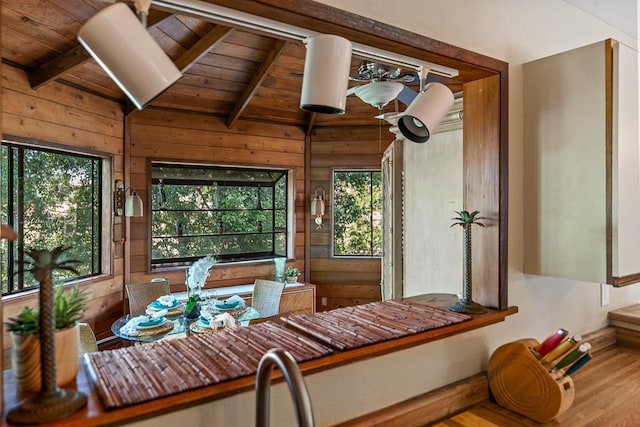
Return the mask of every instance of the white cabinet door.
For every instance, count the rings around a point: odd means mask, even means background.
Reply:
[[[640,206],[640,152],[638,146],[638,75],[637,52],[612,40],[601,42],[531,62],[523,65],[524,115],[524,130],[525,272],[535,274],[620,285],[640,281],[640,222],[637,218]]]

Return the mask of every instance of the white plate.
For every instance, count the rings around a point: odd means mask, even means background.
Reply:
[[[243,303],[239,303],[234,305],[228,304],[214,305],[214,307],[213,307],[215,311],[223,313],[224,312],[228,312],[240,309],[244,307],[246,305]]]
[[[146,326],[137,325],[136,328],[139,330],[143,330],[156,328],[161,326],[165,324],[168,320],[169,319],[164,319],[163,321],[157,324]]]
[[[147,308],[155,310],[160,310],[164,309],[171,310],[176,308],[180,306],[181,305],[180,301],[175,301],[175,303],[171,306],[170,307],[163,305],[156,301],[153,301],[152,303],[147,306]]]

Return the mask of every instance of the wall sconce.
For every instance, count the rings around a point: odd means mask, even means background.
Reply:
[[[86,22],[76,36],[82,45],[128,97],[138,109],[142,109],[156,97],[183,76],[171,60],[152,38],[144,26],[125,3],[116,3],[100,11]],[[139,6],[147,10],[138,10],[138,14],[145,22],[150,0],[135,3],[138,8],[139,3],[147,3]]]
[[[325,205],[324,201],[325,195],[325,191],[323,187],[318,187],[315,189],[315,193],[314,197],[311,201],[311,215],[316,217],[314,220],[317,225],[317,229],[321,229],[323,220],[322,217],[325,212]]]
[[[345,114],[346,102],[352,51],[352,45],[350,41],[342,37],[324,34],[305,39],[306,51],[300,105],[301,109],[312,112],[328,114]]]
[[[408,139],[414,142],[423,143],[429,139],[431,131],[437,127],[452,107],[454,102],[454,95],[448,87],[441,83],[432,82],[426,85],[423,90],[419,93],[400,118],[398,122],[398,127],[401,133]],[[421,79],[421,86],[422,86],[424,79]]]
[[[117,179],[115,183],[114,200],[114,215],[119,216],[134,217],[139,217],[143,216],[143,203],[141,199],[137,194],[134,188],[130,186],[125,189],[122,181]],[[127,190],[131,190],[129,196],[125,201],[124,197]]]

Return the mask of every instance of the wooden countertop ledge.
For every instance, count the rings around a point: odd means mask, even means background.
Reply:
[[[323,338],[314,337],[311,328],[305,331],[295,328],[305,327],[305,322],[316,316],[319,322],[335,317],[338,325],[347,319],[322,312],[311,315],[292,317],[286,326],[264,323],[247,328],[238,335],[217,333],[108,351],[101,354],[86,355],[74,384],[69,385],[87,394],[89,404],[78,412],[62,420],[42,425],[78,427],[120,425],[201,404],[253,389],[255,382],[255,368],[260,355],[249,355],[243,363],[237,363],[229,357],[224,361],[225,354],[220,354],[216,366],[200,370],[215,380],[190,387],[179,380],[167,386],[155,381],[158,385],[155,396],[152,387],[139,387],[138,400],[127,401],[117,394],[105,395],[109,387],[121,387],[129,385],[133,392],[136,384],[145,380],[151,371],[141,370],[136,358],[151,357],[153,367],[160,370],[168,363],[180,363],[176,360],[166,360],[157,356],[177,349],[167,347],[177,345],[184,351],[192,350],[198,354],[198,345],[210,345],[212,340],[226,340],[242,346],[256,344],[254,352],[264,348],[266,339],[274,338],[279,346],[298,351],[294,356],[298,362],[303,375],[326,370],[360,360],[398,351],[503,321],[506,316],[517,313],[517,306],[504,311],[489,310],[486,314],[474,315],[461,315],[457,313],[449,313],[456,323],[445,326],[423,326],[413,333],[413,325],[408,324],[406,329],[412,332],[405,334],[394,332],[394,328],[387,328],[389,333],[395,333],[399,338],[386,338],[379,342],[375,342],[376,335],[386,335],[381,331],[363,329],[363,339],[374,339],[373,344],[358,341],[333,343],[331,334]],[[11,426],[6,421],[6,412],[18,403],[11,371],[4,371],[4,407],[3,426]],[[138,378],[127,378],[118,383],[116,376],[109,377],[109,363],[124,363],[125,358]],[[381,310],[398,309],[383,302],[339,309],[371,313],[371,322],[375,321]],[[424,306],[420,297],[411,297],[396,305],[400,307],[406,302],[424,316],[429,314],[433,308]],[[295,342],[291,342],[296,333],[312,332]],[[282,376],[279,371],[275,371],[273,381],[279,381]],[[94,386],[96,381],[107,381],[100,387]],[[435,310],[433,319],[443,314]],[[181,361],[193,362],[178,355]],[[100,369],[100,362],[105,363],[104,369]],[[131,393],[121,393],[125,397]]]

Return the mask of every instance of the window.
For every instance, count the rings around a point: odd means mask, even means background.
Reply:
[[[17,144],[3,141],[1,148],[1,221],[12,226],[19,236],[15,242],[1,241],[1,275],[3,295],[12,294],[38,287],[37,283],[30,274],[23,275],[18,267],[24,260],[24,248],[52,249],[58,246],[72,246],[68,252],[69,258],[80,261],[76,266],[78,274],[65,271],[57,271],[55,280],[68,281],[101,274],[101,196],[102,158]]]
[[[333,196],[334,200],[333,221],[333,256],[357,256],[380,257],[382,252],[382,203],[381,172],[366,170],[354,171],[333,171]]]
[[[289,227],[292,221],[293,209],[288,207],[290,202],[289,171],[263,169],[184,165],[161,163],[152,163],[152,236],[151,269],[166,267],[188,265],[200,257],[213,254],[220,263],[260,260],[286,256],[291,245]]]

